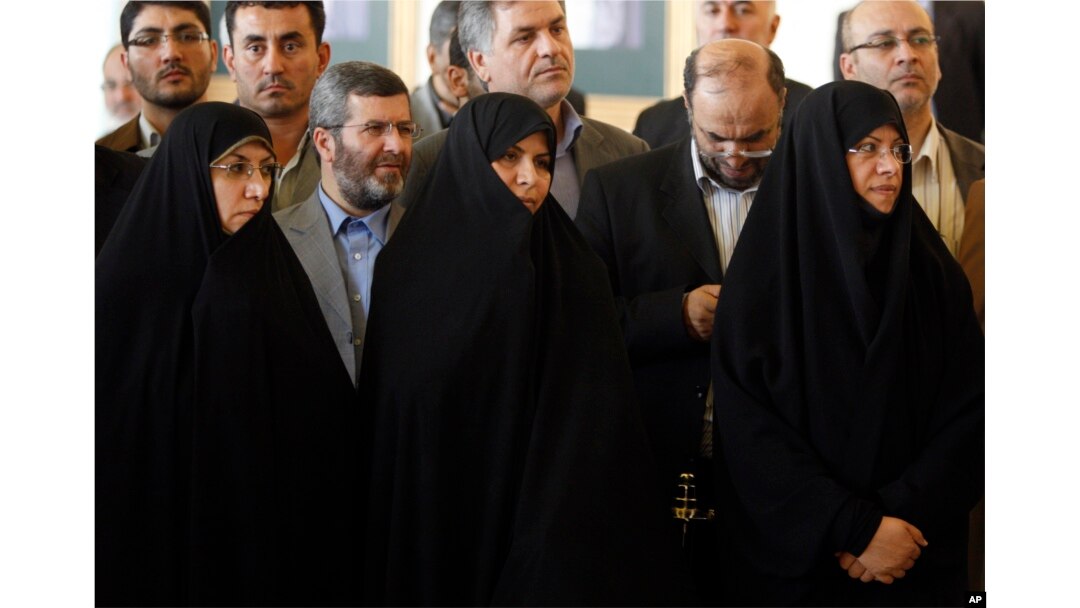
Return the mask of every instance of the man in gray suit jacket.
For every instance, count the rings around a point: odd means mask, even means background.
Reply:
[[[578,115],[565,99],[573,82],[574,54],[563,8],[559,2],[501,2],[462,1],[458,16],[459,39],[475,72],[491,92],[516,93],[530,98],[546,109],[554,122],[557,134],[556,159],[551,192],[572,219],[576,215],[581,187],[586,172],[590,169],[627,156],[649,150],[645,142],[616,127]],[[401,201],[406,206],[418,196],[446,138],[446,132],[440,132],[417,143],[414,165]]]
[[[916,152],[912,167],[913,193],[952,253],[957,255],[964,229],[966,197],[973,182],[984,177],[984,146],[945,128],[933,117],[931,100],[941,78],[937,43],[931,18],[917,2],[895,1],[891,2],[863,2],[847,13],[841,27],[844,52],[840,57],[840,68],[845,79],[861,81],[891,91],[900,106],[911,145]]]
[[[339,354],[355,385],[361,364],[367,319],[370,309],[371,284],[377,256],[396,227],[405,209],[391,202],[401,193],[411,160],[413,139],[419,129],[411,119],[407,87],[395,73],[373,63],[354,61],[335,65],[326,70],[312,91],[310,106],[311,137],[321,160],[321,182],[313,195],[301,204],[289,206],[274,215],[306,271]]]

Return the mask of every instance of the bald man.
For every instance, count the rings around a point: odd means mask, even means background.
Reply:
[[[102,88],[106,108],[114,123],[113,128],[132,119],[140,112],[142,105],[142,100],[121,60],[121,55],[124,49],[122,44],[116,44],[108,53],[103,64],[103,81]]]
[[[914,195],[954,256],[958,254],[965,226],[965,198],[974,182],[984,178],[984,149],[982,145],[945,128],[933,115],[931,101],[941,79],[938,49],[934,26],[928,14],[916,1],[875,1],[860,3],[846,15],[842,25],[842,38],[845,51],[840,57],[840,68],[845,79],[862,81],[891,92],[899,104],[911,144],[916,153],[912,166],[912,186]]]
[[[711,431],[709,340],[724,273],[780,131],[781,116],[787,94],[782,63],[776,55],[758,43],[733,39],[709,43],[689,55],[684,72],[683,121],[694,126],[677,144],[620,160],[588,172],[584,183],[576,225],[607,266],[647,428],[664,483],[659,490],[671,501],[683,472],[695,475],[699,512],[705,512],[723,490],[710,488],[713,477]],[[731,572],[717,539],[717,521],[693,525],[683,546],[688,546],[701,602],[709,606],[725,600],[721,572]]]
[[[755,42],[768,48],[776,36],[781,20],[774,1],[716,0],[697,0],[694,5],[698,45],[725,39],[740,39]],[[680,140],[688,134],[690,129],[684,114],[682,96],[662,101],[642,111],[637,120],[633,133],[647,142],[652,149]],[[791,117],[799,102],[811,91],[811,87],[788,78],[784,83],[787,90],[787,111],[785,115],[785,125]]]

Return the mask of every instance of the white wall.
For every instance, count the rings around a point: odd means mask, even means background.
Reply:
[[[776,38],[771,47],[783,60],[788,77],[814,87],[833,81],[833,57],[837,15],[855,5],[855,0],[779,0],[776,11],[782,17]]]

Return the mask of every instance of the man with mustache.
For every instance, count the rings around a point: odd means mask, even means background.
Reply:
[[[749,40],[725,39],[706,44],[689,54],[684,69],[684,117],[692,128],[679,142],[590,171],[584,183],[576,226],[607,267],[647,431],[661,475],[659,496],[671,504],[684,474],[693,474],[699,514],[722,503],[726,487],[712,487],[724,470],[713,465],[709,341],[723,277],[780,131],[786,93],[783,63],[771,50]],[[682,542],[702,605],[723,605],[729,599],[733,558],[718,520],[688,522],[674,542]]]
[[[331,46],[322,40],[326,19],[323,2],[243,2],[229,1],[224,9],[230,42],[223,49],[223,60],[237,88],[238,104],[261,115],[271,132],[277,160],[285,167],[275,187],[272,203],[273,211],[302,202],[313,194],[320,178],[320,170],[308,128],[309,98],[316,81],[330,63]]]
[[[355,386],[361,363],[375,260],[397,225],[405,209],[392,201],[401,193],[411,160],[413,139],[420,131],[411,118],[408,89],[397,75],[383,67],[368,62],[352,61],[330,66],[317,81],[311,93],[309,116],[312,142],[321,159],[319,185],[307,200],[273,214],[302,264],[310,280],[331,335],[345,367]]]
[[[192,104],[205,100],[217,53],[217,43],[211,38],[210,13],[205,2],[165,2],[131,1],[125,5],[120,17],[121,38],[124,49],[120,61],[130,73],[131,79],[144,104],[139,115],[98,140],[97,144],[119,151],[134,152],[155,147],[177,114]]]
[[[466,1],[461,3],[458,14],[458,30],[460,42],[475,72],[489,92],[514,93],[528,97],[545,109],[553,120],[557,131],[556,159],[551,192],[572,219],[576,214],[583,180],[588,169],[649,149],[645,142],[614,126],[578,115],[566,99],[574,76],[574,54],[563,3],[552,1],[509,2]],[[401,201],[405,207],[418,194],[446,139],[446,132],[439,132],[417,143],[415,163]]]
[[[957,255],[965,223],[965,201],[972,183],[984,177],[984,149],[982,145],[945,128],[933,117],[931,101],[941,77],[938,59],[938,44],[930,17],[916,1],[875,1],[861,3],[847,13],[842,25],[842,38],[845,51],[840,57],[840,68],[845,79],[862,81],[891,92],[900,106],[912,147],[917,153],[912,165],[913,193],[953,255]]]

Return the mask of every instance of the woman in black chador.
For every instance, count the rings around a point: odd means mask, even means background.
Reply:
[[[738,571],[740,595],[734,603],[784,605],[922,605],[963,604],[966,578],[967,516],[983,492],[983,337],[975,316],[968,282],[911,194],[910,149],[900,110],[889,93],[858,82],[838,82],[818,88],[802,102],[771,161],[738,244],[719,300],[713,342],[715,425],[735,494],[727,512],[734,518],[733,538],[746,560],[746,572]]]
[[[176,605],[186,600],[188,499],[195,340],[191,311],[210,258],[261,209],[271,193],[275,165],[270,135],[262,119],[248,110],[217,103],[196,105],[178,115],[133,190],[96,261],[96,576],[99,605]],[[245,162],[261,168],[250,175],[239,169],[219,168]]]
[[[357,438],[363,435],[356,392],[340,360],[303,267],[270,214],[269,199],[277,169],[268,130],[259,116],[233,104],[203,103],[179,113],[140,180],[97,259],[97,487],[97,600],[102,605],[352,605],[360,603],[363,466]]]
[[[374,416],[365,591],[368,602],[381,605],[529,605],[666,604],[679,599],[673,587],[672,554],[662,539],[670,516],[652,494],[654,469],[633,395],[632,382],[605,270],[548,191],[554,166],[555,128],[544,110],[525,97],[494,93],[478,97],[458,111],[427,185],[380,256],[373,283],[373,300],[360,386]]]

